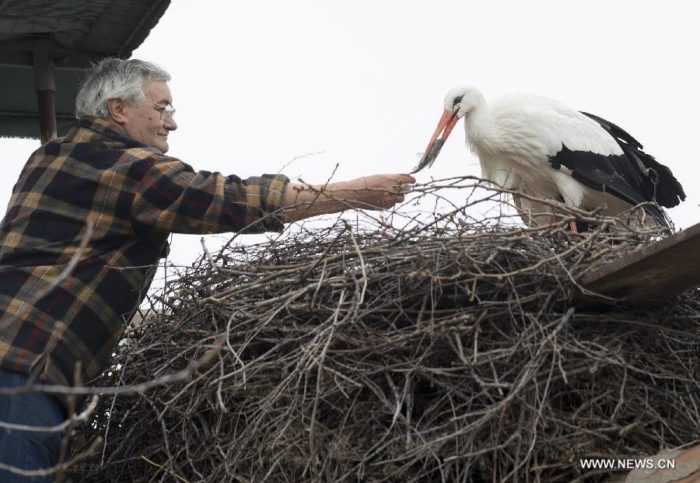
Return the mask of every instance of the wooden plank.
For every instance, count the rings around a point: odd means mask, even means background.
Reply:
[[[49,54],[53,46],[53,41],[46,38],[38,38],[35,40],[34,53],[34,78],[38,101],[38,110],[40,129],[40,136],[41,144],[44,144],[50,140],[57,137],[55,99],[56,88],[55,77],[55,67],[53,59]]]
[[[657,242],[644,247],[589,274],[582,281],[582,286],[591,291],[603,295],[620,299],[620,303],[652,304],[661,302],[686,290],[700,285],[700,223]],[[590,303],[601,303],[601,299],[583,295],[579,301]]]

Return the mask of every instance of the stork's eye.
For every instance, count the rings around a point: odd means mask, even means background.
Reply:
[[[455,98],[453,102],[453,107],[457,106],[462,101],[463,97],[464,96],[459,96]]]

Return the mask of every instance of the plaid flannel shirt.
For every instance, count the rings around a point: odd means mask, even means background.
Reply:
[[[37,374],[42,380],[60,384],[74,384],[74,370],[79,366],[82,381],[88,382],[105,369],[125,326],[142,300],[154,274],[156,264],[167,248],[169,233],[215,233],[231,231],[280,231],[283,223],[272,213],[282,205],[284,189],[289,180],[284,176],[265,175],[242,180],[236,176],[194,170],[183,162],[128,138],[118,126],[103,119],[86,117],[64,138],[46,143],[30,157],[15,185],[5,218],[0,225],[0,367],[20,373]],[[74,258],[90,224],[92,232],[86,247]],[[67,272],[70,262],[77,262],[73,269]]]

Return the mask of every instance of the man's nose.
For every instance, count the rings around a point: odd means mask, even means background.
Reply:
[[[164,127],[169,130],[172,131],[176,130],[178,126],[173,116],[171,116],[166,119],[164,123]]]

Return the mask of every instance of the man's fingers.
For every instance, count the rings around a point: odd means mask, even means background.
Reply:
[[[404,183],[400,183],[394,186],[396,192],[402,194],[406,194],[412,191],[413,187],[413,185],[412,184]]]
[[[370,208],[379,210],[390,208],[395,205],[404,201],[406,194],[412,191],[415,182],[415,178],[408,174],[380,174],[357,179],[354,182],[358,184],[361,183],[364,187],[359,191],[363,192],[357,200],[367,204]]]
[[[409,193],[412,189],[416,181],[414,177],[410,175],[406,174],[393,175],[395,180],[394,184],[395,192],[403,194]]]

